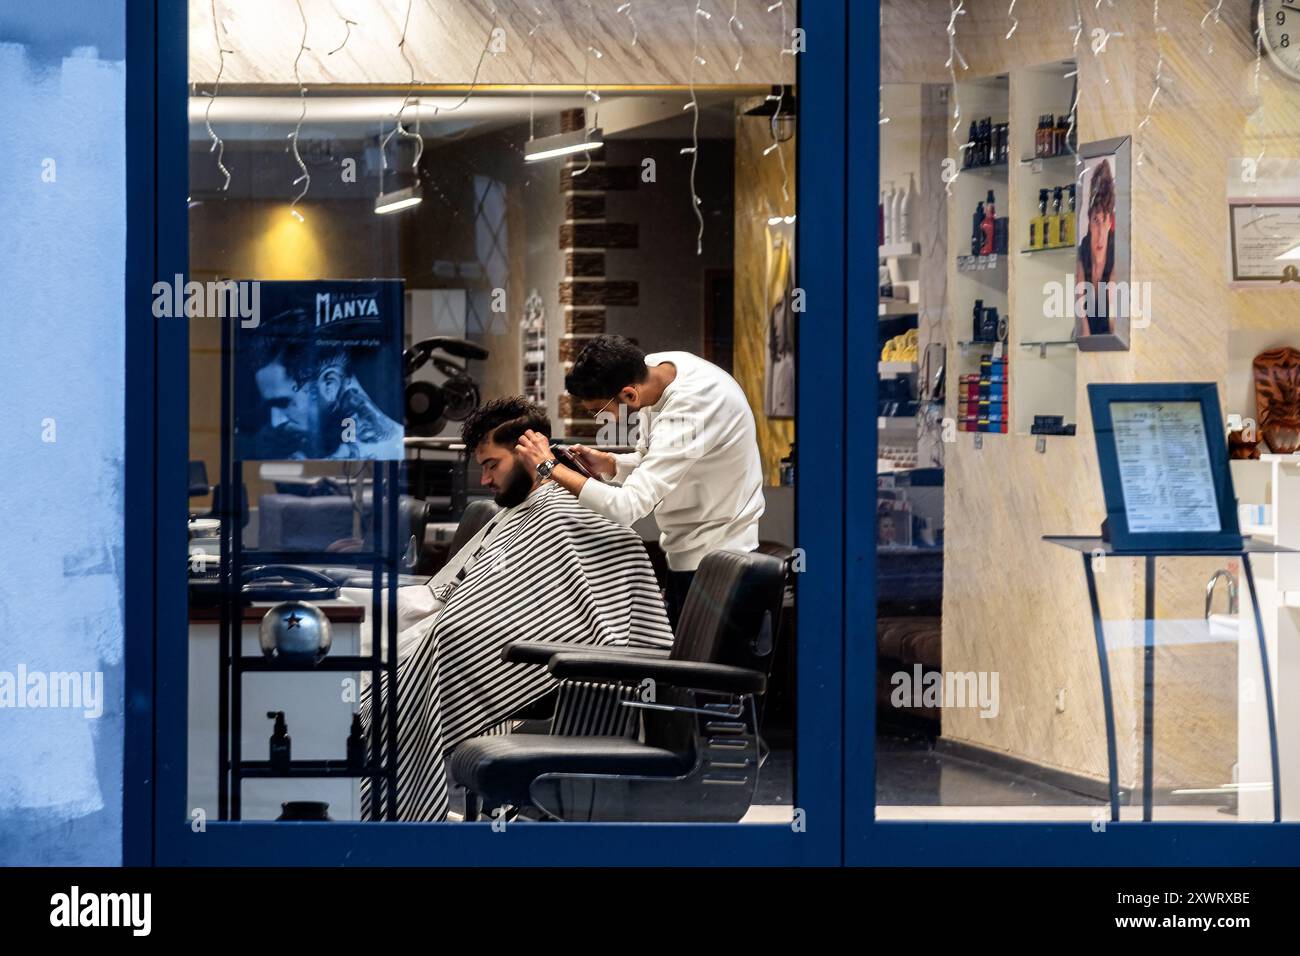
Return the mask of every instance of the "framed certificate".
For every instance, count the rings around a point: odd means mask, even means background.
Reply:
[[[1237,198],[1229,205],[1232,264],[1232,281],[1244,283],[1280,283],[1295,282],[1300,289],[1300,201],[1255,202]]]
[[[1224,430],[1216,386],[1212,383],[1148,383],[1144,384],[1093,384],[1088,387],[1112,548],[1117,551],[1189,551],[1239,549],[1241,543]]]

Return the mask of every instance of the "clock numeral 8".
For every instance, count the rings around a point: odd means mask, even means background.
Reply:
[[[1288,48],[1290,44],[1289,38],[1289,34],[1282,34],[1280,41],[1280,46],[1284,48]]]

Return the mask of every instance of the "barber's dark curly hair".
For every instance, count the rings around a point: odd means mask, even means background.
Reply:
[[[462,425],[461,437],[470,454],[489,438],[497,444],[513,448],[525,431],[532,430],[551,438],[551,423],[544,409],[519,395],[492,400],[475,409]]]
[[[642,383],[648,375],[644,353],[636,344],[619,335],[603,335],[592,339],[581,350],[565,380],[566,391],[580,400],[611,399],[625,387]]]

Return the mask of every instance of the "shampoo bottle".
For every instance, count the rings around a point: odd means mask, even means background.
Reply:
[[[900,186],[894,192],[892,198],[892,213],[894,237],[892,241],[896,243],[903,243],[907,241],[903,222],[904,189]]]
[[[898,241],[905,244],[911,244],[914,240],[914,216],[916,201],[916,193],[913,173],[909,173],[909,181],[906,191],[903,195],[900,206],[899,227],[899,236]]]
[[[896,243],[896,221],[894,217],[894,189],[892,182],[887,184],[882,193],[882,204],[884,212],[884,244],[888,246]]]

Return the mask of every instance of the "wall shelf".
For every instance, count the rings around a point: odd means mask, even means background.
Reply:
[[[1019,253],[1010,265],[1009,292],[1011,312],[1017,320],[1012,324],[1011,375],[1017,384],[1012,394],[1011,426],[1017,434],[1046,438],[1071,436],[1033,434],[1035,416],[1060,416],[1067,425],[1078,421],[1078,346],[1075,340],[1073,314],[1075,270],[1073,244],[1028,248],[1031,220],[1037,216],[1040,192],[1045,184],[1065,186],[1074,181],[1076,156],[1072,151],[1043,157],[1025,155],[1034,148],[1034,130],[1042,114],[1061,115],[1074,101],[1075,64],[1058,62],[1021,68],[1011,73],[1012,130],[1024,135],[1013,143],[1018,155],[1009,183],[1009,240]]]
[[[1077,156],[1073,151],[1047,157],[1024,156],[1033,149],[1035,128],[1043,113],[1061,114],[1075,101],[1073,62],[1056,62],[1024,67],[996,77],[974,77],[956,84],[963,114],[1008,123],[1011,163],[965,168],[951,186],[948,211],[950,263],[948,289],[951,320],[948,335],[951,380],[977,370],[980,359],[989,353],[1006,358],[1006,433],[1029,436],[1036,416],[1059,416],[1066,424],[1077,424],[1078,354],[1073,317],[1074,245],[1029,248],[1031,219],[1037,214],[1039,194],[1044,184],[1062,185],[1073,181]],[[992,190],[999,216],[1006,217],[1009,255],[956,255],[970,251],[974,213]],[[975,341],[970,319],[976,300],[1009,319],[1006,342]],[[1044,293],[1055,287],[1057,296]]]
[[[919,367],[917,361],[879,361],[878,366],[879,377],[888,379],[895,378],[901,375],[917,374]]]
[[[985,255],[978,255],[958,256],[956,262],[957,271],[961,273],[986,272],[1005,269],[1007,257],[994,253]]]
[[[879,300],[878,307],[878,315],[882,317],[894,317],[914,315],[918,314],[918,303],[893,300]]]
[[[878,246],[878,255],[879,259],[898,258],[910,258],[920,256],[920,243],[894,243],[892,244]]]
[[[1075,165],[1076,155],[1068,152],[1051,156],[1039,157],[1026,157],[1019,160],[1020,167],[1026,167],[1035,173],[1041,172],[1046,168],[1058,169],[1065,164],[1066,160],[1070,161],[1070,165]]]
[[[1073,340],[1055,340],[1033,341],[1026,340],[1019,343],[1019,347],[1023,349],[1038,349],[1040,352],[1040,357],[1046,358],[1046,350],[1050,348],[1070,348],[1077,349],[1078,345],[1077,341]]]

